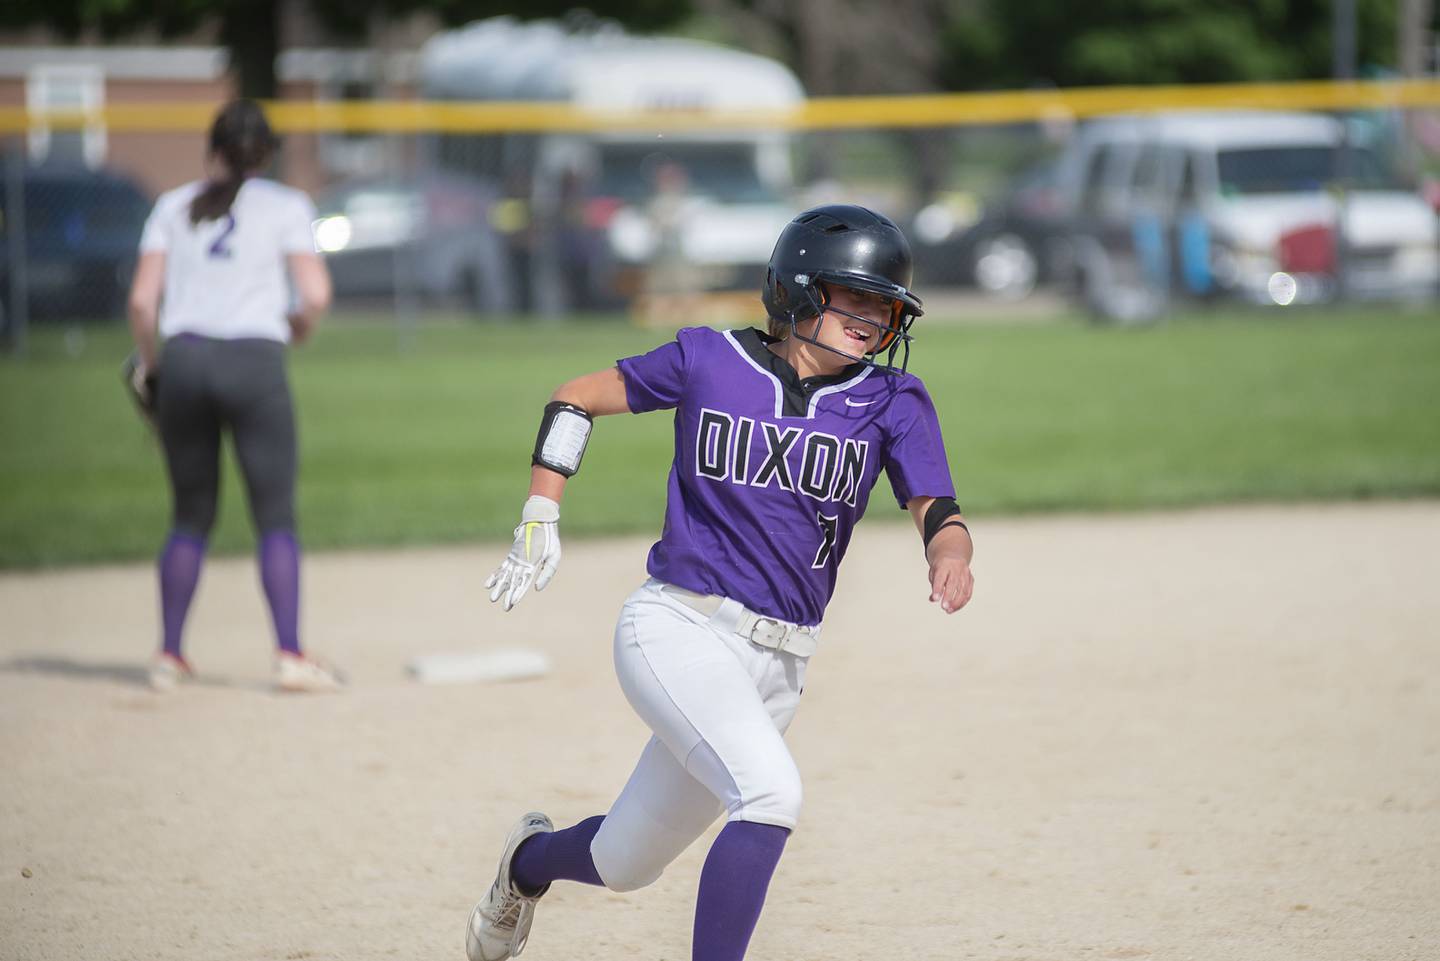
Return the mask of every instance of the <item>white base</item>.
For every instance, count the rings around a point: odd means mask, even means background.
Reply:
[[[418,657],[407,663],[407,670],[418,682],[430,684],[445,684],[487,681],[510,681],[540,677],[549,673],[551,666],[549,659],[541,652],[530,649],[499,649],[433,654]]]

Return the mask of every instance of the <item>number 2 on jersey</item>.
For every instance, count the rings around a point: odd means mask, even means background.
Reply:
[[[233,214],[226,214],[223,229],[209,248],[209,256],[213,259],[229,259],[232,255],[232,251],[227,242],[236,227],[236,222]]]

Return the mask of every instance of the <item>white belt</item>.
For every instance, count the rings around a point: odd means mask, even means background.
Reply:
[[[765,616],[750,610],[731,598],[699,593],[661,582],[660,590],[686,606],[710,618],[711,624],[721,630],[734,633],[760,646],[801,657],[810,657],[817,651],[820,626],[804,626]]]

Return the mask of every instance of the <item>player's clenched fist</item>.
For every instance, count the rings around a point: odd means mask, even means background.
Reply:
[[[514,607],[534,583],[536,590],[543,590],[554,576],[561,558],[561,546],[558,534],[559,506],[554,500],[533,494],[525,502],[520,525],[514,530],[515,539],[509,552],[500,566],[485,582],[491,602],[500,601],[507,612]]]

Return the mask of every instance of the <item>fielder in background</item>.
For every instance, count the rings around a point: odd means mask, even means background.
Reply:
[[[312,241],[313,204],[304,193],[260,177],[278,145],[260,106],[241,99],[222,108],[210,129],[206,177],[161,195],[145,226],[129,303],[130,322],[138,356],[134,381],[152,407],[163,446],[173,501],[172,526],[158,561],[163,640],[149,672],[152,687],[165,691],[194,675],[181,650],[182,633],[217,512],[222,434],[229,431],[245,485],[258,544],[260,577],[272,617],[279,650],[275,668],[276,687],[288,691],[338,691],[342,682],[331,668],[302,654],[298,636],[300,558],[295,519],[297,452],[295,420],[286,368],[286,344],[307,339],[332,300],[329,274]]]
[[[806,210],[784,229],[773,252],[762,298],[769,314],[768,331],[683,328],[672,343],[562,385],[547,405],[534,452],[530,491],[510,553],[486,585],[506,610],[553,577],[561,555],[557,529],[564,483],[580,466],[594,416],[674,408],[676,441],[663,533],[648,555],[649,580],[625,601],[614,637],[614,661],[623,693],[653,734],[611,811],[557,832],[545,814],[526,814],[506,840],[495,883],[472,912],[466,936],[470,961],[498,961],[521,953],[537,901],[559,879],[629,891],[648,885],[723,813],[727,821],[708,853],[700,879],[693,934],[694,961],[739,961],[746,952],[771,879],[801,806],[801,778],[782,737],[796,712],[809,658],[820,648],[821,621],[852,533],[883,468],[900,506],[910,511],[924,542],[931,600],[952,614],[970,600],[972,542],[956,502],[935,409],[921,381],[905,371],[919,300],[909,289],[912,259],[904,235],[889,219],[861,207],[838,205]]]

